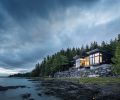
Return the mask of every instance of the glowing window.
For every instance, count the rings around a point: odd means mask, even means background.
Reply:
[[[99,62],[99,56],[95,57],[95,64],[98,64]]]
[[[100,63],[102,63],[102,56],[100,56]]]
[[[96,53],[95,56],[99,56],[99,53]]]
[[[93,55],[90,55],[90,57],[93,57]]]

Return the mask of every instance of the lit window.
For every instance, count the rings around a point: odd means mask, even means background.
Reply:
[[[102,56],[101,52],[100,55]]]
[[[90,55],[90,57],[93,57],[93,55]]]
[[[95,56],[99,56],[99,53],[96,53]]]
[[[95,57],[95,64],[98,64],[99,62],[99,56]]]
[[[102,63],[102,56],[100,56],[100,63]]]

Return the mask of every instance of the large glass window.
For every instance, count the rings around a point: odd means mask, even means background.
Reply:
[[[102,54],[98,52],[99,53],[97,53],[90,55],[90,65],[102,63]]]
[[[93,55],[90,55],[90,57],[93,57]]]
[[[95,64],[98,64],[99,62],[99,56],[96,56],[95,59]]]
[[[102,56],[101,52],[100,55]]]
[[[85,65],[88,66],[89,66],[89,57],[85,57]]]
[[[100,56],[100,63],[102,63],[102,56]]]
[[[96,53],[95,54],[95,64],[99,64],[99,55],[100,57],[99,53],[100,52]]]
[[[95,56],[99,56],[99,53],[96,53]]]

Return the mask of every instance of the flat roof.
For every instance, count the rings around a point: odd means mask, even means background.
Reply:
[[[81,57],[78,55],[74,56],[73,59],[76,60],[77,59],[86,57],[90,55],[91,54],[93,54],[99,52],[103,52],[99,49],[96,49],[92,50],[88,52],[82,52],[82,56]]]
[[[92,50],[86,53],[88,54],[92,54],[97,52],[101,52],[101,50],[99,49],[96,49]]]

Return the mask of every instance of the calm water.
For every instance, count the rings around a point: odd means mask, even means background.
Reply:
[[[0,86],[13,86],[24,85],[28,87],[24,88],[10,89],[6,91],[0,91],[0,100],[23,100],[21,95],[27,93],[31,93],[31,98],[34,98],[34,100],[61,100],[57,98],[52,96],[48,96],[44,94],[41,95],[43,96],[38,96],[38,93],[41,93],[42,90],[38,90],[36,86],[37,85],[39,84],[40,86],[40,82],[36,82],[28,81],[28,79],[14,78],[0,78]]]

